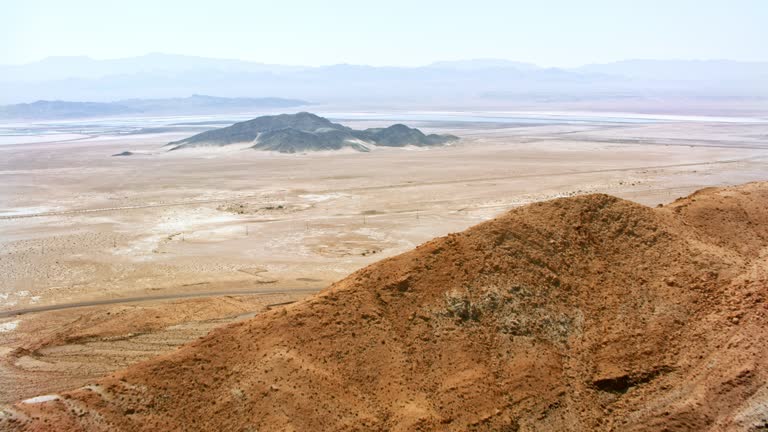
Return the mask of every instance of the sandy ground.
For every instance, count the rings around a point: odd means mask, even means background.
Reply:
[[[161,145],[186,135],[171,134],[112,137],[0,146],[0,311],[101,299],[268,288],[285,294],[235,297],[223,306],[221,297],[100,306],[0,318],[0,404],[86,383],[96,376],[170,349],[205,333],[215,326],[263,310],[266,305],[295,300],[381,258],[401,253],[433,237],[460,230],[531,201],[600,191],[649,205],[666,203],[703,187],[765,180],[768,166],[768,123],[710,123],[698,121],[639,124],[547,125],[516,127],[488,124],[426,123],[428,132],[453,133],[463,138],[458,145],[432,149],[382,149],[367,153],[331,153],[304,155],[278,155],[248,150],[194,150],[165,153]],[[74,337],[85,320],[97,328],[85,337]],[[117,325],[111,315],[124,308],[134,311]],[[157,312],[157,325],[147,327],[147,311]],[[353,127],[375,127],[375,122],[346,122]],[[198,316],[182,313],[194,306],[207,312]],[[127,342],[136,353],[117,356]],[[138,154],[127,157],[110,157],[126,149]]]
[[[461,232],[437,238],[408,252],[361,269],[318,294],[240,322],[221,327],[171,353],[133,365],[76,389],[43,393],[0,409],[0,431],[272,431],[438,431],[443,432],[638,431],[765,431],[768,421],[768,321],[768,182],[752,182],[741,186],[705,189],[664,206],[652,208],[601,193],[528,204]],[[80,350],[51,347],[37,350],[53,357],[64,354],[74,359],[118,344],[101,340]],[[129,327],[85,323],[67,334],[123,334]],[[156,308],[143,321],[163,327],[162,313]],[[177,306],[170,316],[184,315],[188,306]],[[193,305],[202,315],[210,310],[207,305]]]

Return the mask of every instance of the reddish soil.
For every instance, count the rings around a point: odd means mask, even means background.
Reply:
[[[494,431],[565,430],[573,431],[764,430],[768,426],[768,184],[754,183],[737,187],[705,190],[656,210],[606,195],[588,195],[528,205],[460,233],[432,240],[414,250],[364,268],[309,299],[217,330],[176,352],[134,366],[46,403],[18,403],[6,411],[0,426],[3,430],[164,431],[318,431],[387,430]]]

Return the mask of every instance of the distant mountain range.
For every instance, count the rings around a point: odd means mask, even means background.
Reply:
[[[0,119],[25,119],[32,120],[101,117],[122,115],[197,114],[241,112],[263,109],[286,108],[309,105],[306,101],[294,99],[271,98],[229,98],[200,95],[195,95],[185,98],[147,99],[129,99],[109,103],[87,102],[49,101],[42,100],[30,103],[0,106]]]
[[[588,74],[596,73],[614,76],[620,76],[638,80],[646,80],[676,82],[714,82],[718,81],[731,82],[744,79],[748,83],[768,82],[768,62],[742,62],[723,60],[626,60],[611,63],[586,65],[573,69],[573,71]]]
[[[253,143],[252,149],[288,153],[297,153],[313,151],[338,150],[346,148],[363,152],[369,151],[372,146],[401,147],[410,145],[423,147],[441,145],[458,140],[454,135],[426,135],[419,130],[400,124],[393,125],[386,128],[371,128],[364,130],[357,130],[332,122],[327,119],[308,112],[301,112],[296,114],[285,114],[273,116],[264,116],[222,128],[206,131],[185,139],[168,143],[172,150],[177,150],[198,147],[224,146],[242,143]]]
[[[96,60],[85,57],[54,57],[23,65],[0,66],[0,104],[27,102],[41,99],[102,102],[138,98],[175,98],[198,93],[240,98],[270,95],[336,105],[436,106],[465,106],[469,103],[493,100],[520,101],[557,101],[642,98],[654,100],[670,97],[723,99],[728,98],[768,98],[768,62],[742,62],[722,60],[633,60],[568,68],[544,68],[533,64],[495,59],[444,61],[418,67],[378,67],[342,64],[318,67],[273,65],[246,61],[159,54],[112,60]]]
[[[543,68],[531,63],[519,62],[501,59],[475,59],[471,60],[467,60],[445,61],[435,62],[429,65],[429,68],[467,71],[475,71],[487,69],[516,69],[524,71],[531,71]]]
[[[130,75],[150,73],[191,73],[205,70],[238,73],[261,72],[282,72],[300,69],[303,67],[272,65],[238,60],[209,58],[170,54],[152,53],[146,55],[126,58],[102,60],[93,59],[85,56],[60,56],[48,57],[39,61],[20,65],[0,65],[0,81],[41,81],[75,79],[82,78],[93,79],[117,75]]]

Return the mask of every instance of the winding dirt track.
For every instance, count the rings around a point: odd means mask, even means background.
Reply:
[[[200,292],[160,295],[105,299],[62,304],[58,304],[26,308],[7,311],[0,311],[0,318],[15,316],[31,313],[95,306],[151,301],[172,300],[184,298],[203,297],[231,296],[254,295],[263,295],[289,293],[306,294],[311,294],[319,291],[323,288],[304,288],[300,289],[293,289],[249,290],[227,291]]]

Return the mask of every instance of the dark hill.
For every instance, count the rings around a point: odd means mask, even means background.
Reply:
[[[292,128],[284,128],[286,129],[273,130],[261,133],[258,137],[255,144],[252,148],[260,150],[273,151],[284,153],[296,153],[312,151],[339,150],[346,147],[359,151],[366,152],[370,150],[362,143],[357,142],[349,131],[327,128],[314,131],[315,132],[304,131]]]
[[[335,150],[349,148],[359,151],[368,151],[370,147],[378,145],[391,147],[440,145],[459,139],[451,135],[425,135],[419,130],[400,124],[384,128],[357,130],[332,122],[325,118],[305,112],[294,114],[285,114],[273,116],[264,116],[222,128],[204,132],[185,139],[169,143],[173,150],[193,147],[210,146],[222,146],[240,143],[254,143],[253,148],[259,150],[266,150],[290,153],[310,151]]]
[[[428,146],[444,144],[459,139],[451,135],[440,135],[434,134],[426,135],[418,129],[408,127],[402,124],[397,124],[384,128],[378,128],[368,129],[355,134],[362,139],[374,141],[378,146],[399,147],[407,145],[420,146]]]

